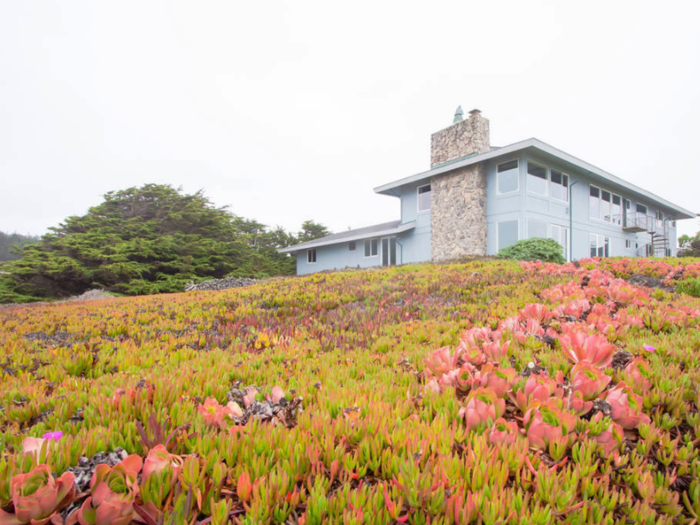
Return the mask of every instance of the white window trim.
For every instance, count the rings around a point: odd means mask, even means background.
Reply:
[[[567,186],[565,187],[567,191],[567,199],[565,200],[551,195],[550,191],[550,198],[556,201],[561,202],[568,203],[570,202],[571,194],[570,196],[571,179],[570,175],[561,170],[556,169],[562,176],[567,178]],[[548,168],[548,182],[550,186],[554,184],[551,179],[551,172],[552,168]]]
[[[316,248],[309,248],[311,249],[307,249],[307,264],[315,264],[317,263],[318,255],[316,251]],[[310,260],[312,251],[314,254],[314,259],[316,260],[312,261]]]
[[[519,184],[521,175],[520,166],[520,159],[516,158],[511,160],[499,163],[496,167],[496,184],[497,196],[507,196],[516,194],[520,192],[520,188]],[[500,189],[499,180],[501,172],[497,171],[500,165],[507,164],[514,161],[517,162],[518,166],[516,170],[517,172],[516,183],[517,181],[517,189],[507,192],[501,192]]]
[[[608,255],[603,254],[602,258],[607,258],[611,257],[612,247],[612,239],[608,236],[604,234],[589,232],[588,253],[590,258],[590,244],[591,236],[596,236],[596,253],[595,257],[601,257],[596,254],[601,246],[605,251],[605,240],[608,239]],[[597,243],[602,237],[602,244]]]
[[[417,186],[416,191],[416,199],[417,197],[416,203],[417,213],[422,213],[429,212],[431,211],[431,207],[430,207],[426,209],[421,209],[420,206],[420,192],[419,194],[420,189],[429,186],[431,186],[430,182],[429,184],[425,184],[420,186]],[[432,186],[430,191],[431,197],[431,205],[432,203]]]
[[[545,165],[537,161],[527,160],[525,167],[526,185],[527,189],[527,193],[538,196],[542,198],[550,198],[550,194],[549,189],[550,179],[549,168]],[[529,190],[529,180],[530,175],[528,171],[528,164],[531,163],[539,167],[544,168],[545,172],[545,183],[546,193],[540,193]]]
[[[366,239],[365,242],[365,246],[367,242],[370,242],[370,255],[366,255],[366,249],[365,252],[364,257],[366,258],[370,258],[379,257],[380,248],[379,243],[379,238],[375,238],[371,239]],[[371,242],[373,241],[377,241],[377,253],[374,255],[372,255],[372,251]]]
[[[548,231],[549,235],[549,238],[554,240],[552,232],[555,227],[561,229],[564,233],[564,237],[566,240],[566,246],[561,245],[565,253],[563,254],[568,263],[570,259],[570,249],[569,244],[571,239],[570,237],[569,226],[564,226],[557,224],[551,224],[550,222]]]

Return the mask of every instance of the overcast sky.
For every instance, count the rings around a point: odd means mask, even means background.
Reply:
[[[105,192],[151,182],[182,186],[187,193],[202,189],[216,205],[228,205],[235,214],[295,231],[306,218],[339,230],[399,219],[399,199],[373,194],[373,187],[429,168],[429,134],[450,124],[457,104],[467,111],[477,106],[491,122],[491,144],[501,146],[534,136],[691,210],[700,212],[700,1],[593,1],[581,2],[469,1],[443,2],[223,1],[7,0],[0,2],[0,230],[39,234],[68,216],[82,214],[101,201]],[[698,231],[700,222],[694,220],[679,222],[681,234]]]

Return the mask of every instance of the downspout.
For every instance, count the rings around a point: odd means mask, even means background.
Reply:
[[[579,182],[577,181],[570,183],[569,190],[569,197],[570,203],[569,207],[570,223],[570,228],[569,251],[569,261],[572,262],[573,260],[573,193],[572,188]]]

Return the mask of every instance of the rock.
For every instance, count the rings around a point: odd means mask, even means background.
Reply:
[[[241,277],[240,278],[234,277],[225,277],[227,278],[209,280],[198,283],[190,283],[185,286],[185,292],[196,291],[200,291],[223,290],[233,288],[247,287],[261,282],[260,280],[256,279]]]

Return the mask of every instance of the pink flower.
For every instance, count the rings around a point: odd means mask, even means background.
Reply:
[[[208,426],[222,428],[225,426],[224,417],[231,414],[230,409],[220,405],[216,399],[212,397],[208,397],[204,403],[199,405],[198,408],[199,413],[203,415],[204,421]]]
[[[605,337],[597,334],[588,334],[584,332],[571,330],[559,338],[567,356],[576,363],[586,361],[599,368],[607,367],[612,361],[613,354],[615,350],[615,346],[609,343]]]
[[[482,424],[490,425],[505,412],[505,401],[499,398],[492,389],[483,387],[472,391],[468,398],[466,406],[460,410],[460,415],[466,419],[467,427],[469,429],[475,428]]]
[[[59,441],[61,440],[63,436],[63,432],[61,431],[55,431],[44,434],[42,437],[44,439]]]
[[[646,343],[643,347],[646,351],[651,353],[655,352],[656,348],[654,346],[647,344]]]
[[[572,371],[572,385],[574,390],[580,391],[584,399],[588,401],[596,398],[607,386],[611,382],[611,377],[605,374],[599,369],[587,361],[583,361],[575,365]]]
[[[640,423],[649,424],[651,419],[642,412],[643,405],[641,396],[635,394],[624,382],[621,382],[607,393],[606,401],[611,405],[613,420],[625,429],[631,430],[636,428]]]

